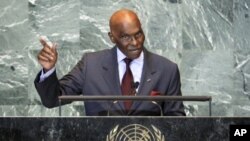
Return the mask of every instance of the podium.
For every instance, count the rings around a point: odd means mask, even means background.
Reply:
[[[27,117],[0,117],[0,140],[7,141],[83,141],[128,141],[128,139],[136,138],[142,141],[198,141],[202,140],[229,141],[229,126],[237,124],[250,124],[250,118],[248,117],[241,118],[231,117]]]
[[[153,116],[107,116],[63,117],[61,115],[61,102],[64,101],[68,102],[71,101],[107,101],[128,100],[151,101],[209,101],[209,113],[211,116],[211,97],[201,96],[156,96],[152,97],[146,96],[59,96],[59,117],[0,117],[0,140],[5,140],[32,141],[36,140],[53,141],[105,141],[164,141],[203,140],[228,140],[229,136],[229,125],[237,123],[246,123],[250,124],[249,118],[232,118],[210,117],[175,117]]]

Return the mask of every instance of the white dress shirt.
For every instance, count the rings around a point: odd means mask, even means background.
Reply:
[[[139,82],[139,84],[140,84],[142,73],[143,66],[144,60],[144,55],[143,51],[142,51],[139,57],[133,60],[132,61],[130,64],[130,69],[131,69],[134,80],[134,82]],[[121,49],[117,48],[117,56],[118,66],[119,74],[120,84],[121,84],[123,76],[124,76],[126,69],[126,62],[125,64],[124,59],[127,57],[119,50]],[[137,89],[138,91],[138,88]]]
[[[48,77],[55,71],[55,67],[54,67],[48,71],[45,73],[44,72],[42,68],[40,78],[39,82],[42,82]]]

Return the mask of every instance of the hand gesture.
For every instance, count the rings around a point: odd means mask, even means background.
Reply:
[[[46,72],[54,67],[57,61],[57,55],[58,57],[57,50],[57,44],[55,43],[51,44],[53,43],[46,42],[44,38],[40,38],[40,43],[41,43],[43,47],[41,51],[39,53],[37,57],[38,58],[38,62],[40,63],[44,70]]]

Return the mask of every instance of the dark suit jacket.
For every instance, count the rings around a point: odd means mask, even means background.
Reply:
[[[77,95],[81,94],[86,95],[122,95],[119,79],[116,46],[111,49],[108,49],[92,53],[86,53],[74,68],[66,75],[62,79],[58,80],[55,72],[39,84],[39,80],[40,72],[35,79],[35,86],[41,98],[43,105],[50,108],[58,106],[58,95]],[[163,94],[171,96],[181,95],[181,87],[179,71],[176,64],[165,58],[150,52],[144,49],[144,63],[141,80],[137,95],[147,96],[153,91],[157,91]],[[160,115],[160,107],[150,102],[141,102],[137,101],[133,102],[130,112],[126,112],[124,108],[123,102],[112,103],[110,102],[102,102],[85,102],[86,115],[92,116],[101,115],[107,115],[107,110],[112,115]],[[183,103],[181,102],[166,102],[162,101],[157,103],[162,107],[164,115],[173,116],[185,115]]]

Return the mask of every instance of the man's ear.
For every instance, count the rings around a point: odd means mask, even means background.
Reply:
[[[112,42],[112,43],[116,43],[114,38],[111,32],[108,32],[109,37]]]

